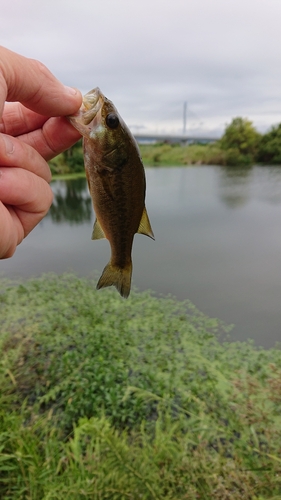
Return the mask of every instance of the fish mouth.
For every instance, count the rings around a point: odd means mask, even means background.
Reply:
[[[102,106],[104,101],[104,97],[102,93],[99,88],[100,87],[97,87],[87,93],[83,98],[83,105],[84,109],[83,116],[83,121],[85,125],[87,125],[95,118],[97,114],[100,110]]]

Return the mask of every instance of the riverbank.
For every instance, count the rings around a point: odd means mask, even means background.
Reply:
[[[271,130],[264,134],[258,133],[252,123],[247,119],[238,117],[233,119],[231,123],[225,127],[225,131],[221,139],[211,144],[193,144],[189,145],[162,143],[150,144],[139,144],[140,150],[143,161],[146,166],[169,166],[203,164],[207,165],[238,166],[248,166],[256,164],[277,165],[281,165],[281,124],[271,128]],[[82,143],[81,140],[69,150],[63,153],[49,162],[52,174],[57,175],[63,175],[71,173],[83,172],[83,160]]]
[[[219,342],[218,337],[227,335],[227,329],[217,320],[205,317],[188,302],[181,303],[169,298],[158,299],[150,293],[133,293],[128,300],[121,300],[115,290],[108,289],[97,293],[93,281],[69,275],[47,275],[22,283],[1,281],[0,307],[1,327],[0,481],[0,497],[9,499],[26,498],[38,499],[127,498],[160,499],[255,499],[279,498],[281,487],[280,473],[281,429],[280,405],[281,401],[281,352],[278,348],[267,350],[254,348],[250,343]]]
[[[220,147],[218,143],[202,145],[204,144],[183,145],[175,144],[157,143],[149,145],[139,145],[141,156],[145,166],[165,166],[169,167],[174,166],[200,165],[245,166],[253,164],[248,156],[239,155],[235,150],[225,150]],[[57,179],[62,179],[71,178],[72,175],[83,175],[84,170],[82,146],[78,146],[71,152],[61,154],[49,162],[50,167],[53,175]]]
[[[227,153],[221,149],[218,145],[214,144],[202,145],[198,144],[186,146],[188,145],[170,144],[157,143],[149,145],[139,145],[140,152],[145,166],[170,166],[193,165],[225,165],[227,162]],[[83,174],[84,169],[83,162],[83,157],[82,146],[78,144],[72,151],[61,154],[49,162],[52,173],[56,178],[67,178],[73,174]]]
[[[208,165],[222,165],[226,164],[226,152],[221,149],[216,143],[203,145],[202,144],[186,145],[158,143],[150,145],[139,145],[140,150],[144,165],[149,166],[169,166],[192,165],[199,165],[203,164]]]

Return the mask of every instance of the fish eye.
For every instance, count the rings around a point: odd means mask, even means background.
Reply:
[[[117,115],[113,113],[109,113],[106,117],[106,123],[109,128],[114,129],[118,127],[119,123],[119,119]]]

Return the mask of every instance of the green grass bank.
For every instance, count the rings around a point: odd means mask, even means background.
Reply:
[[[197,144],[187,146],[187,145],[156,143],[157,144],[146,145],[140,144],[139,149],[145,166],[169,166],[192,165],[226,165],[229,158],[229,152],[224,151],[216,144],[203,145]],[[48,163],[55,178],[62,179],[67,178],[71,175],[83,175],[84,170],[83,161],[83,154],[81,144],[73,149],[59,155]]]
[[[241,166],[252,165],[256,163],[268,165],[270,164],[277,165],[281,165],[281,124],[273,127],[265,134],[261,134],[256,130],[251,121],[245,118],[235,117],[230,124],[226,126],[225,131],[221,139],[211,144],[199,144],[185,145],[164,143],[150,144],[140,144],[140,150],[143,161],[146,166],[164,166],[204,164],[206,165]],[[81,139],[77,144],[67,151],[63,153],[49,162],[52,174],[57,175],[65,175],[71,173],[78,173],[83,171],[83,157]]]
[[[256,500],[281,498],[281,354],[279,347],[268,350],[256,348],[250,343],[219,341],[219,337],[227,335],[227,328],[218,320],[205,317],[190,302],[178,302],[172,298],[157,298],[151,292],[133,293],[128,300],[122,300],[114,290],[95,291],[95,281],[70,275],[45,275],[20,283],[1,280],[0,299],[0,350],[0,498],[11,500],[147,499],[195,499]]]
[[[144,165],[149,166],[169,166],[192,165],[199,165],[203,164],[208,165],[225,165],[227,162],[227,153],[220,148],[216,143],[203,145],[203,144],[184,145],[161,143],[155,143],[157,144],[145,145],[139,145],[140,150]]]

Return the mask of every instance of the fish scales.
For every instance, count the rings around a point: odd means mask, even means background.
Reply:
[[[138,232],[155,239],[145,207],[145,193],[146,189],[145,174],[137,144],[134,138],[112,102],[103,95],[98,87],[84,95],[82,107],[76,115],[69,117],[70,123],[83,134],[84,161],[86,174],[96,216],[93,232],[92,239],[108,238],[111,249],[111,257],[98,282],[97,289],[114,285],[123,297],[129,296],[131,286],[132,264],[131,254],[134,236]]]

